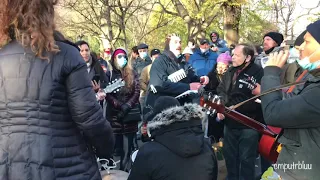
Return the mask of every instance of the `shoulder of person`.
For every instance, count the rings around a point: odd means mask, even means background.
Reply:
[[[66,73],[68,73],[72,71],[74,67],[79,66],[86,66],[86,64],[82,57],[81,56],[77,48],[68,44],[61,42],[56,42],[57,46],[58,46],[60,51],[56,54],[54,54],[55,60],[56,61],[62,60],[64,65],[64,69]]]

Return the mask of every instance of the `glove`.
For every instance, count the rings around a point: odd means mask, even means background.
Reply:
[[[122,105],[121,108],[122,113],[125,115],[130,111],[131,107],[127,104],[126,103]]]
[[[199,83],[191,83],[189,84],[190,86],[190,90],[198,90],[201,86],[201,84]]]

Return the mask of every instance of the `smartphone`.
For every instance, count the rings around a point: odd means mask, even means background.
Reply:
[[[99,75],[95,75],[92,79],[92,81],[96,81],[96,83],[99,83],[100,80],[100,76]]]
[[[290,45],[284,45],[286,46],[282,46],[276,51],[279,52],[283,50],[284,51],[288,50],[286,51],[289,51],[290,47]]]

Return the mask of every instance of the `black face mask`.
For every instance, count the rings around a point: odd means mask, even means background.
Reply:
[[[275,47],[273,47],[268,50],[264,52],[268,55],[269,54],[273,51]]]
[[[247,56],[246,55],[244,62],[240,65],[234,68],[239,69],[243,69],[247,63],[246,60]]]

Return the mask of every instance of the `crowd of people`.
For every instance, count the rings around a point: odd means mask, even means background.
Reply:
[[[128,172],[128,180],[195,180],[216,180],[218,175],[218,161],[212,145],[220,141],[223,145],[222,150],[226,164],[228,180],[256,180],[255,164],[258,156],[261,160],[261,173],[259,179],[264,177],[263,173],[274,166],[270,158],[261,155],[258,148],[262,134],[228,113],[232,111],[252,119],[259,124],[271,126],[282,129],[276,139],[280,144],[277,148],[279,155],[276,164],[289,164],[303,162],[313,167],[309,169],[298,168],[276,169],[267,179],[273,178],[307,180],[318,179],[320,161],[317,157],[320,151],[319,107],[320,97],[317,92],[320,87],[319,79],[320,59],[320,20],[310,23],[293,44],[288,44],[280,32],[269,32],[262,36],[263,46],[244,43],[229,46],[216,31],[198,41],[190,40],[185,47],[179,35],[173,33],[167,36],[163,47],[150,50],[148,44],[142,43],[132,48],[130,53],[127,49],[109,47],[97,54],[91,51],[90,45],[85,41],[72,42],[55,30],[54,15],[54,6],[57,1],[40,1],[6,0],[0,6],[0,45],[0,169],[1,179],[53,179],[72,179],[97,180],[102,178],[100,173],[102,160],[107,167],[117,167],[124,172]],[[227,110],[209,114],[209,108],[200,102],[214,95]],[[289,83],[289,85],[256,97],[262,93]],[[234,106],[251,98],[255,99],[240,106]],[[131,155],[138,150],[134,159]]]

